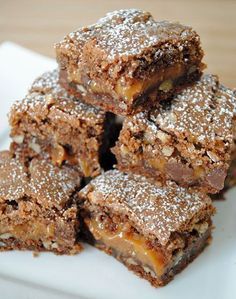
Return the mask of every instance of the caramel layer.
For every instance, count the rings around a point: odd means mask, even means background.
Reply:
[[[52,224],[44,225],[42,222],[38,221],[29,221],[31,222],[24,223],[9,227],[5,227],[1,229],[0,230],[0,239],[5,237],[8,236],[9,238],[12,237],[23,240],[23,241],[28,240],[32,240],[49,239],[54,237],[55,229],[54,225]]]
[[[95,239],[113,250],[118,253],[118,256],[130,257],[135,259],[140,265],[147,266],[155,272],[157,276],[161,276],[165,270],[165,258],[161,250],[148,248],[146,240],[143,236],[139,235],[137,236],[133,234],[122,231],[122,229],[119,229],[115,232],[109,232],[101,227],[93,220],[87,218],[85,221],[90,231],[93,235]]]
[[[117,82],[115,86],[114,85],[114,90],[110,90],[106,85],[102,85],[97,82],[93,80],[89,81],[85,89],[82,82],[81,78],[81,74],[75,71],[68,71],[68,75],[69,81],[78,84],[83,87],[84,90],[88,89],[87,90],[92,93],[101,94],[113,94],[115,90],[115,92],[118,97],[126,100],[127,101],[132,103],[134,99],[141,95],[143,93],[150,88],[156,86],[160,91],[165,92],[169,92],[173,88],[173,84],[176,79],[183,76],[188,70],[189,74],[191,72],[196,70],[196,66],[192,66],[187,70],[185,65],[181,64],[177,64],[164,69],[162,69],[155,73],[146,80],[141,80],[133,79],[132,85],[125,85],[120,78]]]

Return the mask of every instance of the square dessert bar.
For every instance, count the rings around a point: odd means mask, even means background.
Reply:
[[[165,101],[161,103],[159,108],[155,109],[150,112],[142,112],[132,117],[125,119],[124,124],[117,143],[113,150],[118,161],[118,169],[151,177],[155,180],[165,180],[170,179],[175,181],[180,185],[185,187],[190,186],[197,186],[206,192],[213,193],[219,192],[224,186],[224,182],[230,163],[234,146],[233,137],[233,131],[235,124],[235,114],[234,110],[236,99],[232,91],[219,84],[218,77],[211,75],[204,75],[194,86],[186,88],[181,92],[177,94],[169,101]]]
[[[189,27],[176,23],[165,21],[156,22],[150,13],[135,9],[126,9],[109,13],[95,24],[87,27],[83,27],[67,35],[60,43],[56,44],[57,59],[60,67],[60,83],[71,93],[82,98],[86,102],[99,107],[106,111],[110,111],[116,114],[125,115],[132,114],[154,106],[159,101],[168,97],[181,87],[193,81],[199,77],[204,66],[201,62],[203,54],[200,44],[200,37]]]
[[[10,113],[9,120],[11,127],[11,136],[12,140],[11,148],[12,152],[18,151],[26,159],[45,154],[45,152],[55,165],[60,165],[64,163],[78,166],[85,177],[92,177],[98,175],[101,170],[100,159],[101,155],[106,149],[107,144],[105,139],[109,130],[109,114],[89,105],[82,103],[80,100],[68,95],[66,91],[58,85],[58,70],[45,73],[34,82],[29,93],[22,101],[18,101],[13,105]]]
[[[169,181],[164,186],[151,183],[143,176],[122,173],[117,170],[111,170],[99,176],[93,180],[83,189],[79,193],[80,200],[83,202],[81,206],[81,214],[84,219],[83,231],[88,241],[100,249],[114,256],[138,275],[146,279],[155,287],[167,284],[179,272],[191,262],[204,248],[210,241],[212,226],[211,217],[214,211],[210,198],[206,195],[190,188],[188,190],[178,186],[173,182]]]
[[[60,254],[73,254],[80,251],[82,248],[77,242],[77,235],[79,228],[79,224],[77,218],[78,213],[75,201],[75,194],[79,189],[81,180],[77,171],[71,167],[63,166],[59,168],[50,164],[44,160],[33,159],[28,166],[24,164],[23,160],[16,157],[12,157],[8,151],[0,152],[0,250],[10,250],[14,249],[40,251],[51,251]]]

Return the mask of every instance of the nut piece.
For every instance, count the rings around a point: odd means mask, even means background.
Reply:
[[[217,162],[220,161],[220,157],[213,152],[209,151],[207,151],[207,154],[209,157],[213,162]]]
[[[51,246],[52,242],[50,241],[44,241],[42,242],[45,249],[49,250]]]
[[[131,265],[138,265],[138,263],[132,258],[130,257],[126,259],[126,262]]]
[[[205,223],[195,224],[193,228],[198,231],[198,233],[202,234],[205,233],[208,228],[208,224],[207,222],[203,222]]]
[[[0,235],[0,239],[5,240],[10,238],[14,236],[10,233],[4,233]]]
[[[39,144],[32,142],[29,143],[29,148],[30,148],[36,152],[38,155],[41,151],[41,148]]]
[[[170,141],[171,137],[167,134],[160,130],[156,133],[157,138],[161,140],[164,144]]]
[[[12,137],[12,139],[15,143],[20,144],[22,144],[24,140],[24,135],[16,135]]]
[[[172,155],[174,151],[174,147],[168,146],[164,146],[162,149],[162,153],[166,156],[168,157]]]
[[[129,152],[128,148],[127,148],[123,143],[120,147],[121,152],[124,156],[128,154]]]
[[[79,164],[82,171],[85,177],[87,177],[91,176],[91,171],[90,166],[87,162],[87,161],[82,159],[80,160],[79,158]]]
[[[146,142],[150,143],[154,142],[155,138],[155,134],[154,134],[151,132],[145,131],[147,132],[145,132],[143,137]]]
[[[52,153],[51,154],[53,163],[60,166],[62,163],[66,158],[66,153],[64,147],[58,144],[52,149]]]
[[[150,267],[144,266],[143,267],[144,271],[149,274],[154,278],[156,278],[157,277],[154,271],[149,268]]]
[[[83,85],[77,84],[77,86],[76,86],[79,91],[80,91],[82,95],[86,95],[87,93],[87,92]]]
[[[58,249],[59,247],[57,243],[56,242],[52,242],[51,248],[54,249]]]
[[[168,92],[173,88],[173,84],[172,80],[168,79],[169,80],[166,80],[162,83],[160,84],[159,89],[160,90],[164,92]]]

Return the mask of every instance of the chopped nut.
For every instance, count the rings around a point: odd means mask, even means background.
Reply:
[[[170,141],[171,137],[167,134],[160,130],[159,130],[156,135],[158,139],[159,139],[163,142],[161,143],[166,143]]]
[[[58,144],[53,148],[53,149],[51,154],[53,163],[60,166],[65,159],[66,157],[66,153],[64,147]]]
[[[159,87],[159,91],[160,90],[164,92],[168,92],[173,88],[173,84],[172,80],[168,79],[169,80],[166,80],[162,83],[161,84]]]
[[[128,109],[127,108],[127,104],[126,104],[122,102],[122,103],[119,104],[119,107],[124,110]]]
[[[202,234],[205,233],[208,228],[208,224],[207,222],[203,222],[205,223],[195,224],[193,228],[198,231],[198,233]]]
[[[16,135],[12,137],[12,139],[15,143],[20,144],[22,144],[24,140],[24,135]]]
[[[121,152],[121,153],[125,155],[129,153],[128,148],[124,145],[122,144],[120,148]]]
[[[152,132],[145,132],[143,137],[145,141],[149,142],[147,143],[152,143],[154,140],[155,136],[156,135],[152,134]]]
[[[51,94],[47,94],[46,96],[45,94],[45,99],[48,103],[46,104],[49,104],[54,103],[54,99],[52,95]]]
[[[59,247],[57,243],[53,242],[51,246],[52,249],[58,249],[58,247]]]
[[[91,170],[89,164],[84,160],[79,160],[79,164],[82,171],[85,177],[89,177],[91,173]]]
[[[188,147],[188,152],[193,153],[195,150],[195,148],[193,144],[189,144]]]
[[[174,148],[170,146],[165,146],[162,148],[162,152],[165,156],[169,156],[168,157],[172,155],[174,151]]]
[[[14,236],[10,233],[5,233],[0,235],[0,239],[4,239],[2,240],[8,239]]]
[[[138,264],[134,259],[130,257],[131,258],[127,258],[126,262],[131,265],[138,265]]]
[[[183,251],[181,251],[177,252],[177,253],[174,260],[174,265],[177,265],[183,257]]]
[[[220,161],[220,157],[213,152],[209,151],[207,151],[207,154],[213,162],[217,162]]]
[[[50,241],[44,241],[42,242],[44,247],[48,250],[50,249],[52,242]]]
[[[81,95],[86,95],[87,92],[83,85],[77,84],[77,89],[83,94]]]
[[[153,278],[156,278],[156,275],[153,270],[152,270],[148,267],[147,266],[143,266],[143,268],[145,272],[150,274]]]
[[[41,148],[39,144],[32,142],[29,143],[29,148],[30,148],[35,151],[35,152],[39,154],[41,152]]]
[[[169,121],[173,124],[176,123],[177,119],[176,115],[174,113],[170,113],[168,117],[169,117]]]
[[[203,161],[199,159],[196,159],[195,161],[195,165],[199,165],[199,166],[203,164]]]

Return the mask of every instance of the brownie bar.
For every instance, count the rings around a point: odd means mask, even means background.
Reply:
[[[58,61],[60,68],[60,83],[71,93],[82,98],[87,103],[100,107],[104,110],[123,115],[133,114],[156,105],[158,101],[165,99],[187,84],[199,78],[204,66],[201,62],[203,54],[200,44],[200,39],[196,32],[189,27],[176,23],[165,21],[158,22],[153,19],[150,13],[135,9],[126,9],[109,13],[95,24],[81,28],[69,34],[55,46]]]
[[[122,173],[117,170],[111,170],[99,176],[93,180],[83,189],[79,192],[81,217],[84,221],[82,231],[86,240],[98,248],[115,257],[138,275],[146,279],[155,287],[165,285],[200,253],[209,242],[212,228],[211,219],[214,210],[209,197],[193,188],[185,189],[178,186],[173,182],[169,181],[164,185],[152,183],[142,176]]]
[[[63,166],[59,168],[43,160],[33,159],[27,167],[20,158],[12,158],[9,152],[0,152],[0,250],[10,250],[15,249],[22,250],[45,251],[51,251],[60,254],[73,254],[79,252],[82,248],[76,239],[79,228],[79,223],[77,217],[78,212],[75,200],[75,194],[79,189],[81,180],[77,171],[70,167]]]
[[[218,193],[224,186],[224,182],[231,159],[231,154],[234,146],[233,137],[233,131],[235,124],[235,116],[234,109],[236,101],[232,91],[220,85],[217,77],[212,75],[204,75],[194,86],[186,88],[180,93],[174,96],[172,100],[162,102],[158,108],[149,112],[142,112],[134,116],[125,119],[117,144],[113,150],[118,161],[118,169],[125,171],[132,172],[150,177],[157,181],[161,179],[166,180],[170,179],[185,187],[190,186],[197,186],[207,193]]]
[[[9,120],[11,127],[11,136],[13,141],[11,145],[11,150],[14,154],[17,150],[26,159],[41,155],[48,156],[54,164],[59,165],[65,163],[69,165],[76,165],[85,177],[92,177],[97,175],[101,172],[100,157],[102,153],[107,151],[108,144],[103,138],[109,136],[109,122],[112,116],[92,106],[83,103],[78,99],[68,95],[66,91],[58,85],[58,70],[45,73],[34,82],[28,95],[21,101],[17,101],[13,106],[11,110]]]

